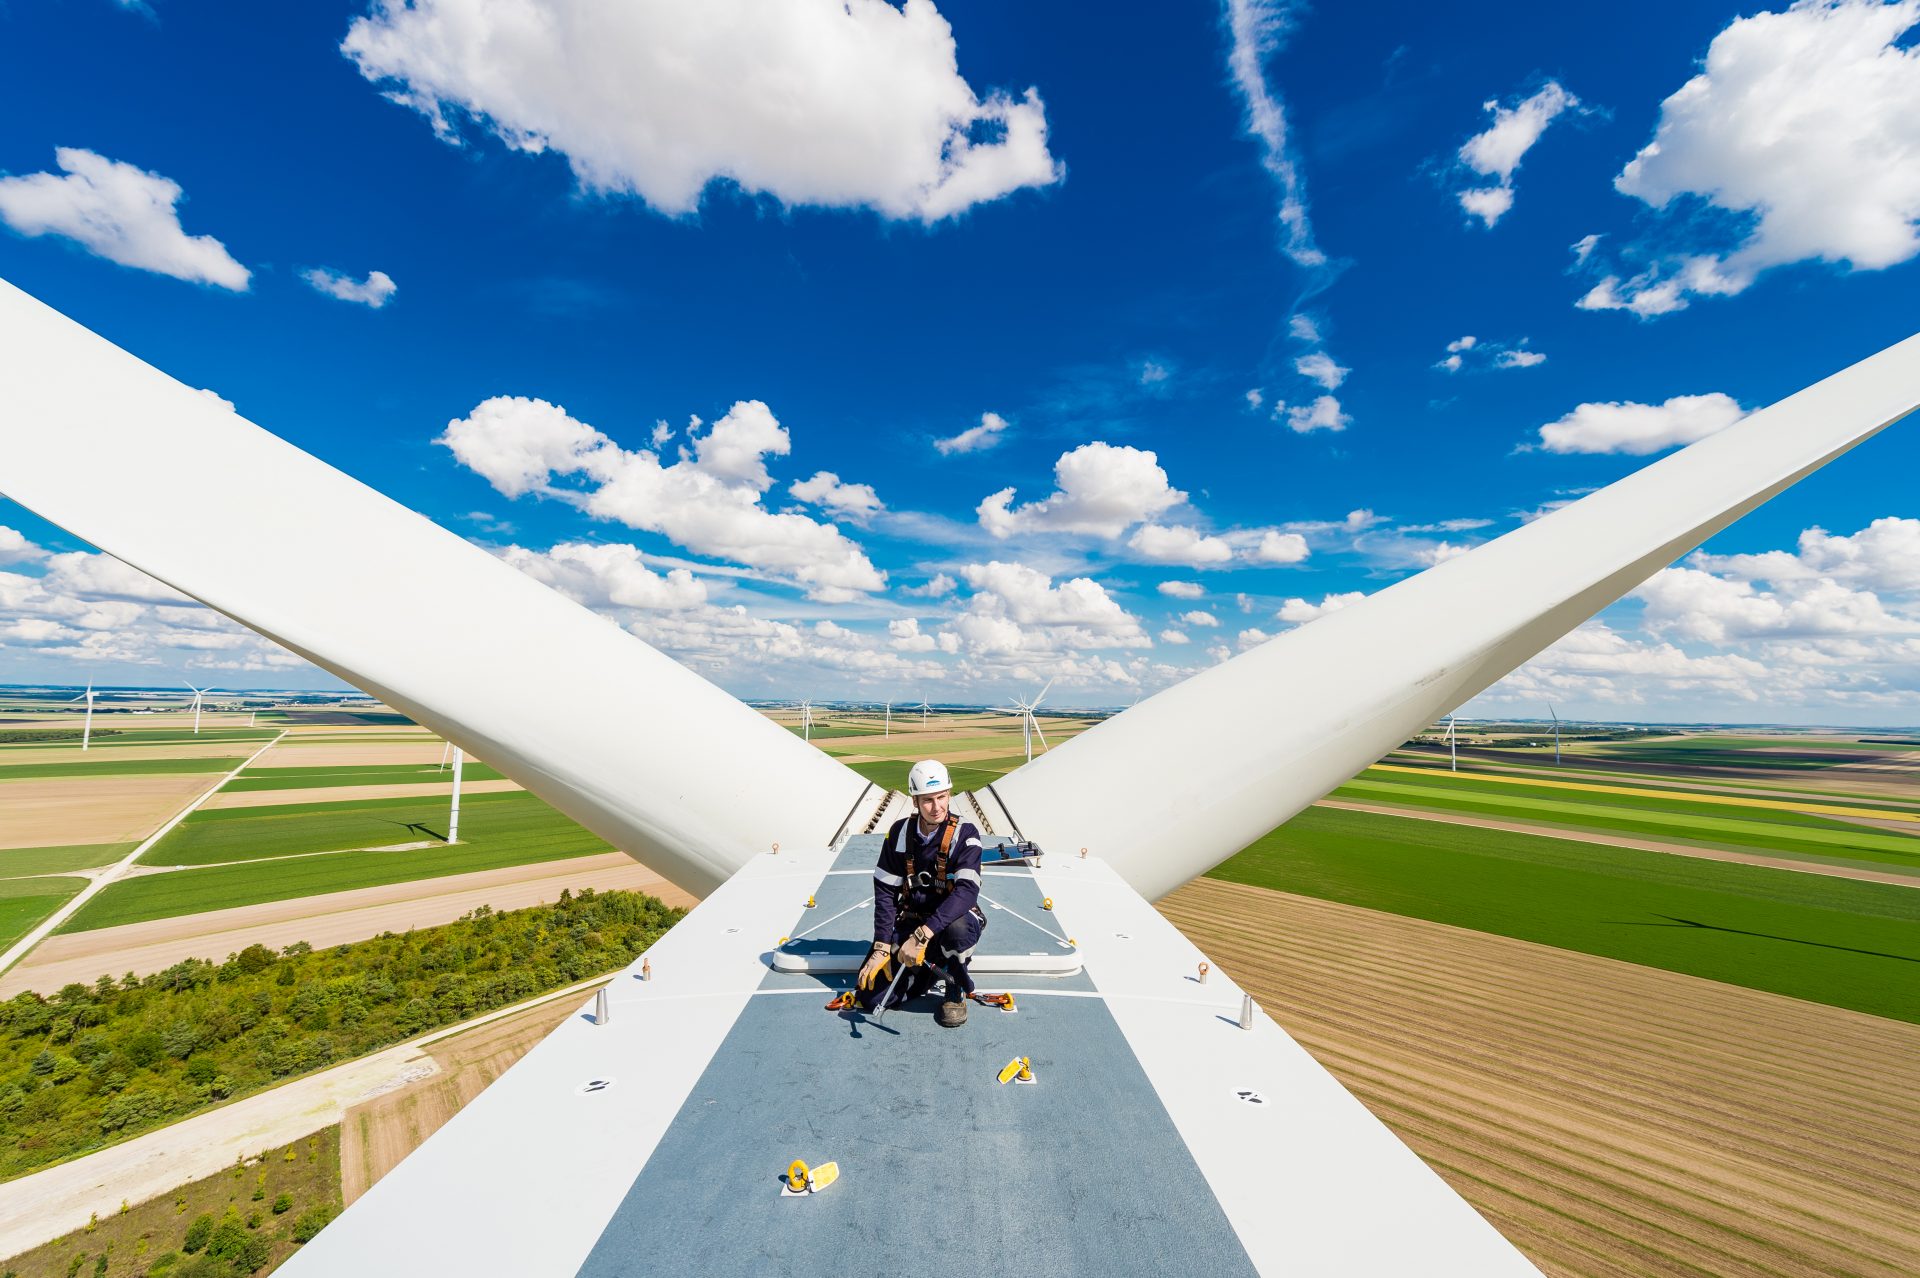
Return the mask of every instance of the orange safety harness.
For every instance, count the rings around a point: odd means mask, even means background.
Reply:
[[[907,826],[916,820],[912,817],[903,818],[900,837],[900,849],[905,857],[905,873],[903,881],[896,894],[896,902],[901,919],[911,919],[917,924],[924,921],[928,915],[908,910],[908,895],[918,887],[939,890],[943,895],[952,890],[955,879],[949,868],[949,855],[959,822],[950,814],[944,826],[930,881],[925,884],[919,884],[914,854],[906,849],[912,845]]]

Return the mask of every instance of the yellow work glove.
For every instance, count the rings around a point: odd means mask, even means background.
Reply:
[[[876,942],[859,972],[857,980],[858,987],[864,991],[871,991],[884,975],[891,960],[892,946],[883,942]]]
[[[900,948],[899,955],[901,962],[908,967],[916,966],[924,961],[925,952],[933,934],[927,926],[923,925],[913,932]]]

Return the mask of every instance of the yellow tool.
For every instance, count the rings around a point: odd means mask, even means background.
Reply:
[[[1028,1057],[1015,1057],[997,1074],[997,1081],[1002,1084],[1008,1083],[1016,1077],[1024,1074],[1027,1078],[1031,1080],[1030,1061]]]
[[[803,1161],[796,1159],[790,1166],[784,1178],[788,1193],[798,1194],[818,1192],[836,1181],[840,1173],[837,1163],[827,1162],[811,1168]]]

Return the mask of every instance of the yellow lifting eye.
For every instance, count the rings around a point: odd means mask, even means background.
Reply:
[[[809,1168],[804,1161],[796,1159],[792,1163],[787,1172],[786,1179],[791,1190],[796,1193],[805,1191],[808,1187],[809,1175]]]
[[[1053,903],[1050,897],[1043,897],[1042,908],[1045,910],[1051,911],[1053,907]]]

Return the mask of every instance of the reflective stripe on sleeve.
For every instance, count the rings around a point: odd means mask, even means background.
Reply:
[[[892,874],[876,866],[873,877],[884,885],[896,887],[903,885],[904,880],[901,876]]]
[[[968,846],[977,848],[982,846],[981,841],[977,838],[972,838],[967,840],[963,846]]]
[[[981,882],[981,877],[978,871],[973,869],[962,869],[955,872],[952,876],[955,881],[970,880],[978,886]]]

